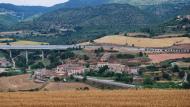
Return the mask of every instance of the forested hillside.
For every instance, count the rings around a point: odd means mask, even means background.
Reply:
[[[65,28],[67,29],[68,27],[73,29],[82,31],[87,32],[90,30],[95,33],[98,32],[110,33],[113,32],[121,32],[126,31],[133,30],[144,27],[149,26],[156,24],[157,20],[157,18],[152,15],[150,15],[136,7],[126,4],[110,4],[108,5],[104,5],[93,7],[78,8],[72,9],[64,9],[66,8],[61,9],[45,14],[40,17],[36,19],[31,23],[29,23],[31,28],[35,30],[36,29],[41,29],[47,31],[49,31],[51,28],[55,30],[59,30]]]
[[[176,3],[178,4],[174,3],[167,3],[158,5],[154,5],[144,6],[141,7],[143,11],[145,11],[149,13],[151,13],[158,17],[161,21],[166,21],[170,20],[179,15],[185,15],[190,14],[190,3],[188,2],[184,3],[178,3],[180,4]]]
[[[0,4],[0,12],[2,12],[6,13],[10,15],[14,15],[15,16],[19,19],[23,18],[23,19],[27,18],[36,14],[43,13],[46,11],[47,11],[47,7],[37,6],[18,6],[11,4],[2,4],[4,3]]]

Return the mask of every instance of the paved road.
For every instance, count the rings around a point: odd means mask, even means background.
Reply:
[[[133,88],[137,87],[135,85],[120,83],[121,82],[116,82],[112,80],[108,80],[98,79],[91,77],[87,77],[87,80],[95,82],[104,84],[111,85],[124,88]],[[74,78],[82,80],[80,79],[84,79],[83,78],[82,76],[74,76]]]
[[[141,48],[135,47],[124,46],[110,45],[88,45],[84,47],[86,48],[84,49],[90,50],[94,50],[102,47],[106,50],[110,50],[111,49],[121,52],[125,52],[130,51],[134,52],[145,51],[145,48]]]
[[[69,48],[77,47],[77,45],[13,45],[15,46],[11,45],[0,45],[0,49],[7,50],[65,50]]]

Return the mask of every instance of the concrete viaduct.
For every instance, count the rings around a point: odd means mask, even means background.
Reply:
[[[42,60],[44,60],[44,50],[66,50],[70,48],[76,48],[80,46],[78,45],[13,45],[15,46],[11,45],[0,45],[0,50],[5,50],[9,51],[10,58],[13,60],[12,54],[12,50],[25,50],[26,54],[26,63],[28,64],[29,59],[28,58],[28,51],[31,50],[41,50],[42,52],[41,57],[42,55]]]

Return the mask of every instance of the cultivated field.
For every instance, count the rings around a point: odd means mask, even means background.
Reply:
[[[15,42],[9,42],[11,46],[12,45],[38,45],[47,44],[49,43],[41,42],[30,41],[24,40],[18,40]],[[11,38],[0,38],[0,41],[7,41],[5,40],[10,41],[14,39]],[[7,45],[7,43],[0,43],[0,45]]]
[[[127,90],[103,91],[99,91],[95,90],[97,91],[65,91],[43,92],[35,92],[13,93],[0,93],[0,106],[3,107],[189,107],[190,105],[189,100],[190,102],[190,90]]]
[[[49,91],[53,91],[68,90],[76,90],[82,88],[80,89],[85,89],[83,88],[87,87],[91,90],[95,90],[96,89],[86,84],[82,83],[75,82],[71,83],[60,83],[52,82],[50,83],[45,87],[41,90]]]
[[[111,44],[124,45],[128,44],[128,45],[132,46],[133,43],[135,45],[133,46],[142,47],[165,47],[172,46],[174,44],[181,44],[190,43],[190,38],[186,37],[181,37],[165,38],[157,39],[147,38],[131,37],[122,36],[118,35],[114,35],[112,36],[106,36],[102,38],[95,40],[96,43],[107,43]]]
[[[190,63],[188,62],[183,62],[179,61],[174,63],[180,67],[190,67]]]
[[[157,63],[167,60],[173,59],[186,58],[190,58],[190,54],[149,54],[148,56],[152,61],[153,63]]]
[[[30,41],[22,40],[18,40],[20,41],[12,42],[11,45],[41,45],[44,44],[42,45],[47,44],[49,43],[41,42]]]
[[[9,77],[1,77],[0,80],[0,91],[6,92],[7,91],[12,91],[27,90],[34,89],[38,88],[42,86],[42,84],[40,84],[33,82],[34,81],[29,78],[31,76],[27,74],[25,75],[21,75]]]

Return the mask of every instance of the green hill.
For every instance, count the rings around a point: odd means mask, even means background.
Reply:
[[[142,8],[142,10],[155,15],[156,16],[162,21],[166,21],[166,22],[170,20],[179,15],[185,15],[190,14],[190,3],[188,2],[186,3],[180,3],[178,4],[168,3],[160,5],[154,5],[144,6],[140,7]]]
[[[190,0],[69,0],[68,2],[60,4],[58,4],[52,7],[52,8],[56,9],[54,8],[58,9],[56,8],[73,8],[80,7],[95,6],[105,4],[111,4],[115,3],[120,4],[128,4],[136,6],[147,5],[155,5],[167,3],[185,3]]]
[[[46,12],[48,8],[47,7],[37,6],[19,6],[11,4],[1,3],[0,4],[0,12],[5,12],[9,14],[9,15],[13,15],[17,17],[19,19],[23,19],[28,18],[34,15]]]
[[[0,15],[0,31],[3,31],[9,29],[10,26],[12,26],[18,22],[18,19],[17,18],[10,15]]]
[[[156,25],[157,18],[144,12],[138,8],[127,4],[105,4],[107,5],[102,5],[93,7],[75,8],[71,9],[65,8],[61,9],[51,12],[47,13],[36,19],[31,22],[26,22],[22,24],[21,29],[26,28],[32,30],[38,31],[42,33],[48,34],[49,33],[56,33],[55,37],[52,37],[52,39],[47,40],[47,38],[41,38],[39,39],[47,41],[46,40],[50,43],[54,44],[63,43],[61,44],[69,43],[78,42],[86,40],[95,39],[99,37],[103,36],[107,34],[112,34],[118,32],[124,32],[137,30],[144,27]],[[62,33],[63,29],[67,31]]]
[[[51,12],[43,15],[35,20],[34,19],[33,25],[37,25],[38,23],[37,29],[41,28],[42,29],[47,29],[51,27],[55,27],[54,28],[62,26],[63,27],[69,26],[72,27],[76,27],[89,28],[91,27],[98,30],[99,29],[104,30],[108,29],[116,31],[122,31],[131,29],[135,28],[136,29],[140,27],[149,26],[153,24],[153,21],[155,24],[156,18],[157,17],[151,16],[150,18],[150,15],[133,6],[126,4],[111,4],[107,5],[104,5],[93,7],[78,8],[72,9],[62,9]]]

